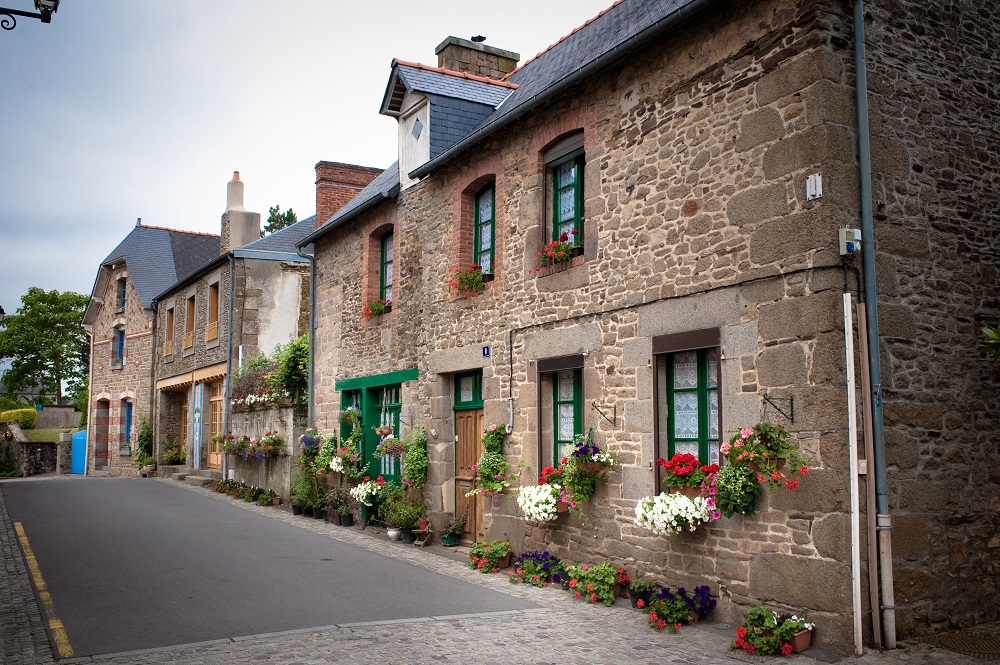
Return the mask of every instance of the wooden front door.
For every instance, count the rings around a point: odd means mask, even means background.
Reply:
[[[475,472],[472,467],[477,463],[483,452],[482,437],[484,416],[482,409],[455,411],[456,425],[456,516],[467,514],[465,529],[461,538],[461,543],[470,543],[485,538],[484,521],[484,497],[478,494],[468,498],[465,494],[473,489]]]
[[[209,435],[207,463],[207,469],[221,469],[221,443],[216,437],[222,434],[222,407],[223,385],[221,381],[211,384],[209,391]]]

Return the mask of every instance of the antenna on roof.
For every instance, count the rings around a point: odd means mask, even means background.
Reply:
[[[486,37],[481,35],[471,36],[471,41],[476,43],[480,43],[485,42],[486,38]]]
[[[140,227],[141,225],[141,217],[137,217],[136,226],[136,227]]]

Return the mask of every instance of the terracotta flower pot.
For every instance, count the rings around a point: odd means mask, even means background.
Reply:
[[[567,513],[569,510],[569,504],[561,500],[556,500],[556,509],[557,513]]]
[[[792,651],[795,653],[801,653],[810,647],[811,643],[811,632],[813,631],[807,629],[799,632],[792,636],[789,643],[792,647]]]
[[[686,487],[670,486],[670,493],[679,493],[691,498],[702,496],[702,490],[698,487]]]

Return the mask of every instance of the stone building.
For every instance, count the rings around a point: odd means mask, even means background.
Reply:
[[[863,57],[853,49],[860,27],[845,3],[814,0],[702,1],[623,0],[510,73],[517,54],[451,37],[441,46],[438,68],[394,60],[381,112],[399,119],[399,160],[301,243],[315,245],[314,421],[334,432],[341,407],[360,405],[365,425],[390,424],[398,434],[420,425],[430,431],[428,503],[438,523],[459,511],[470,515],[466,539],[510,537],[517,549],[547,549],[576,563],[608,559],[677,586],[709,583],[725,621],[758,602],[810,615],[818,642],[846,650],[852,642],[849,431],[843,293],[868,294],[880,371],[872,416],[878,501],[892,527],[881,600],[863,599],[864,639],[869,645],[997,618],[1000,574],[993,562],[1000,543],[996,431],[1000,377],[977,343],[978,329],[1000,316],[995,150],[998,105],[988,88],[998,75],[998,58],[988,45],[1000,27],[1000,15],[970,3],[883,1],[855,5],[868,30]],[[798,490],[764,490],[755,516],[729,518],[674,537],[656,536],[633,521],[637,500],[661,490],[654,460],[686,449],[711,462],[733,432],[764,419],[784,424],[811,465]],[[541,526],[523,521],[512,498],[466,499],[484,422],[512,423],[503,451],[511,462],[524,461],[520,482],[527,485],[580,433],[617,456],[618,463],[585,508],[587,523],[567,516]],[[448,288],[449,271],[475,263],[494,276],[478,298],[465,298]],[[540,271],[536,254],[544,243],[574,231],[583,255]],[[868,226],[862,255],[841,256],[838,230]],[[365,319],[361,311],[374,300],[391,301],[389,312]],[[370,471],[398,477],[399,469],[372,461]],[[864,583],[877,576],[866,556],[860,563]]]
[[[84,314],[83,325],[91,339],[87,472],[114,475],[131,475],[133,430],[139,417],[151,419],[151,394],[154,375],[154,297],[163,289],[188,275],[211,257],[219,254],[219,236],[142,225],[138,220],[136,226],[101,263],[89,303]]]

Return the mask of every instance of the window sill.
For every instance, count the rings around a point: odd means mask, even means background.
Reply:
[[[122,370],[124,366],[123,362],[119,360],[112,360],[110,364],[111,371]]]

